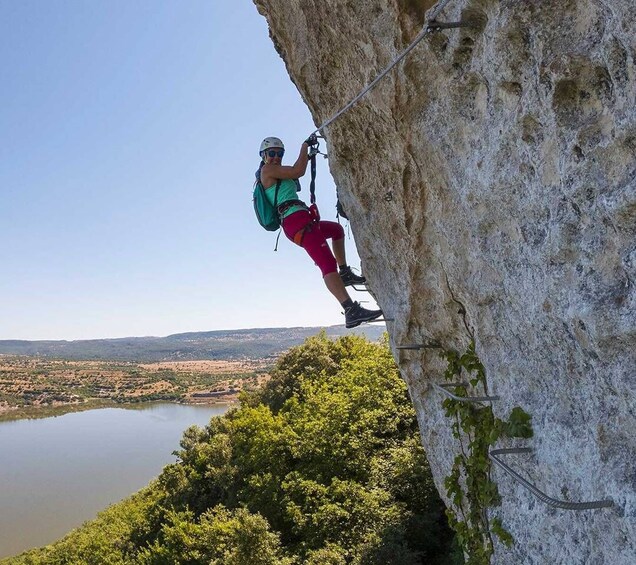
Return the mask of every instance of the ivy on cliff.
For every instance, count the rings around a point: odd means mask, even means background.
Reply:
[[[532,437],[531,417],[518,406],[513,409],[507,421],[496,418],[490,405],[448,398],[443,401],[446,416],[453,419],[452,428],[453,436],[459,441],[459,454],[455,457],[451,472],[444,483],[449,498],[453,507],[446,510],[450,526],[456,531],[458,541],[467,556],[467,565],[487,565],[493,553],[493,533],[506,545],[510,546],[513,542],[512,536],[503,526],[499,518],[488,521],[487,508],[500,505],[500,497],[496,484],[492,481],[489,449],[501,436],[527,438]],[[488,390],[485,369],[476,353],[474,340],[465,352],[445,351],[441,354],[448,364],[444,376],[446,381],[454,383],[452,393],[460,398],[469,396],[468,387],[481,387],[487,396]],[[468,376],[468,383],[461,382],[464,376]]]

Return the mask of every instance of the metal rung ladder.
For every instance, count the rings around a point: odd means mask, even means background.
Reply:
[[[473,23],[469,21],[447,22],[441,22],[433,20],[429,20],[425,28],[430,32],[436,32],[440,31],[444,29],[449,29],[465,27],[474,27]]]
[[[416,344],[410,344],[400,345],[396,347],[399,350],[410,350],[433,349],[440,349],[443,347],[439,343],[435,342],[428,342],[430,343]]]
[[[358,292],[364,292],[371,293],[371,292],[367,286],[363,285],[351,285],[351,288]]]
[[[615,503],[610,499],[585,502],[573,502],[554,499],[540,490],[498,457],[502,455],[532,453],[532,448],[502,448],[489,450],[488,456],[493,462],[528,490],[540,500],[552,507],[561,509],[578,511],[613,507]],[[448,389],[459,386],[468,387],[468,383],[460,382],[458,383],[432,383],[433,387],[447,396],[457,401],[475,403],[490,402],[501,399],[498,395],[480,396],[469,396],[463,397],[454,394]],[[417,344],[406,344],[397,346],[397,350],[415,350],[441,348],[440,344],[436,342]]]
[[[443,393],[447,396],[455,400],[463,402],[468,402],[477,403],[490,401],[499,400],[500,396],[468,396],[464,397],[456,395],[450,392],[447,388],[461,386],[468,387],[467,383],[432,383],[433,387]]]
[[[490,450],[489,454],[489,458],[509,475],[542,501],[552,507],[576,511],[593,509],[608,508],[614,506],[614,502],[609,499],[597,501],[583,502],[575,502],[563,501],[552,498],[540,490],[516,472],[499,458],[500,455],[529,453],[533,452],[531,448],[504,448],[500,449]]]

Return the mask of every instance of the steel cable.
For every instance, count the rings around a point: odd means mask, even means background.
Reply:
[[[430,15],[426,20],[424,27],[407,48],[397,57],[368,85],[346,105],[330,118],[321,124],[313,133],[318,133],[327,127],[348,110],[365,95],[404,58],[408,55],[427,34],[433,31],[430,25],[431,22],[435,21],[437,17],[451,0],[441,0],[429,11]]]

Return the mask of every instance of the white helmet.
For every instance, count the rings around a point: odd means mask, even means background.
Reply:
[[[262,155],[263,151],[272,148],[279,148],[284,149],[284,145],[281,139],[274,137],[266,137],[262,142],[260,146],[259,155]]]

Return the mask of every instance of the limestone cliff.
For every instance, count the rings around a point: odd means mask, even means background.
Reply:
[[[365,273],[385,314],[396,321],[388,325],[393,346],[432,341],[463,352],[474,335],[477,352],[487,371],[489,391],[501,396],[492,409],[502,419],[518,404],[533,416],[533,440],[502,440],[498,446],[529,445],[533,454],[509,456],[509,462],[541,490],[556,498],[575,501],[612,498],[614,508],[579,512],[551,509],[497,468],[492,471],[503,504],[490,510],[514,536],[515,544],[509,549],[496,542],[493,564],[636,564],[636,202],[636,5],[633,0],[525,0],[451,0],[439,19],[447,21],[470,20],[474,27],[431,34],[359,103],[325,131],[332,171],[351,221]],[[255,0],[290,74],[318,124],[329,118],[377,75],[419,32],[433,1]],[[430,383],[441,381],[445,365],[434,350],[394,352],[417,409],[422,436],[440,492],[458,448],[440,404],[444,398]]]

